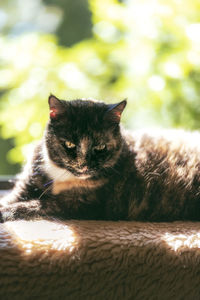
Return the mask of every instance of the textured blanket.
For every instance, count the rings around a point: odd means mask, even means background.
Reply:
[[[39,221],[21,221],[9,222],[0,225],[0,299],[96,299],[139,299],[143,300],[160,299],[181,299],[193,300],[200,299],[200,223],[181,222],[169,223],[110,222],[84,221],[69,221],[65,223],[41,220]]]

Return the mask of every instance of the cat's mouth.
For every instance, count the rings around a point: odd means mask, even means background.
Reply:
[[[77,176],[77,177],[81,179],[86,179],[91,178],[91,175],[82,174]]]
[[[92,177],[91,170],[90,172],[87,166],[84,166],[86,167],[76,169],[75,171],[74,169],[74,175],[79,178],[84,179],[86,179]]]
[[[88,171],[77,170],[76,172],[76,176],[82,179],[86,179],[91,177],[92,176],[90,172]]]
[[[74,176],[81,179],[86,179],[91,178],[96,176],[96,174],[95,170],[92,169],[87,167],[88,166],[81,167],[83,168],[78,167],[74,168],[76,167],[73,168],[68,166],[67,168],[69,172],[71,172],[73,175]]]

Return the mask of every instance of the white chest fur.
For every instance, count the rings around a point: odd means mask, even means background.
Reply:
[[[43,147],[43,154],[44,162],[43,167],[45,172],[53,181],[57,181],[61,182],[77,178],[73,175],[73,174],[66,170],[66,169],[58,167],[50,158],[45,144]]]

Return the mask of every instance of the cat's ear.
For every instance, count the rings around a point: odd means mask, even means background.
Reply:
[[[58,98],[51,94],[48,99],[49,106],[50,110],[50,118],[52,119],[56,119],[60,116],[59,115],[63,113],[64,108],[63,104]]]
[[[105,116],[105,119],[113,123],[119,123],[121,118],[121,115],[123,111],[126,106],[127,102],[126,98],[125,100],[121,101],[120,103],[108,105],[108,109]]]

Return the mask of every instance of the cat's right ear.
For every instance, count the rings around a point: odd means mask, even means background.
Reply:
[[[52,119],[56,119],[58,118],[60,114],[62,114],[64,109],[63,104],[58,98],[51,94],[48,99],[49,106],[50,110],[50,118]]]

